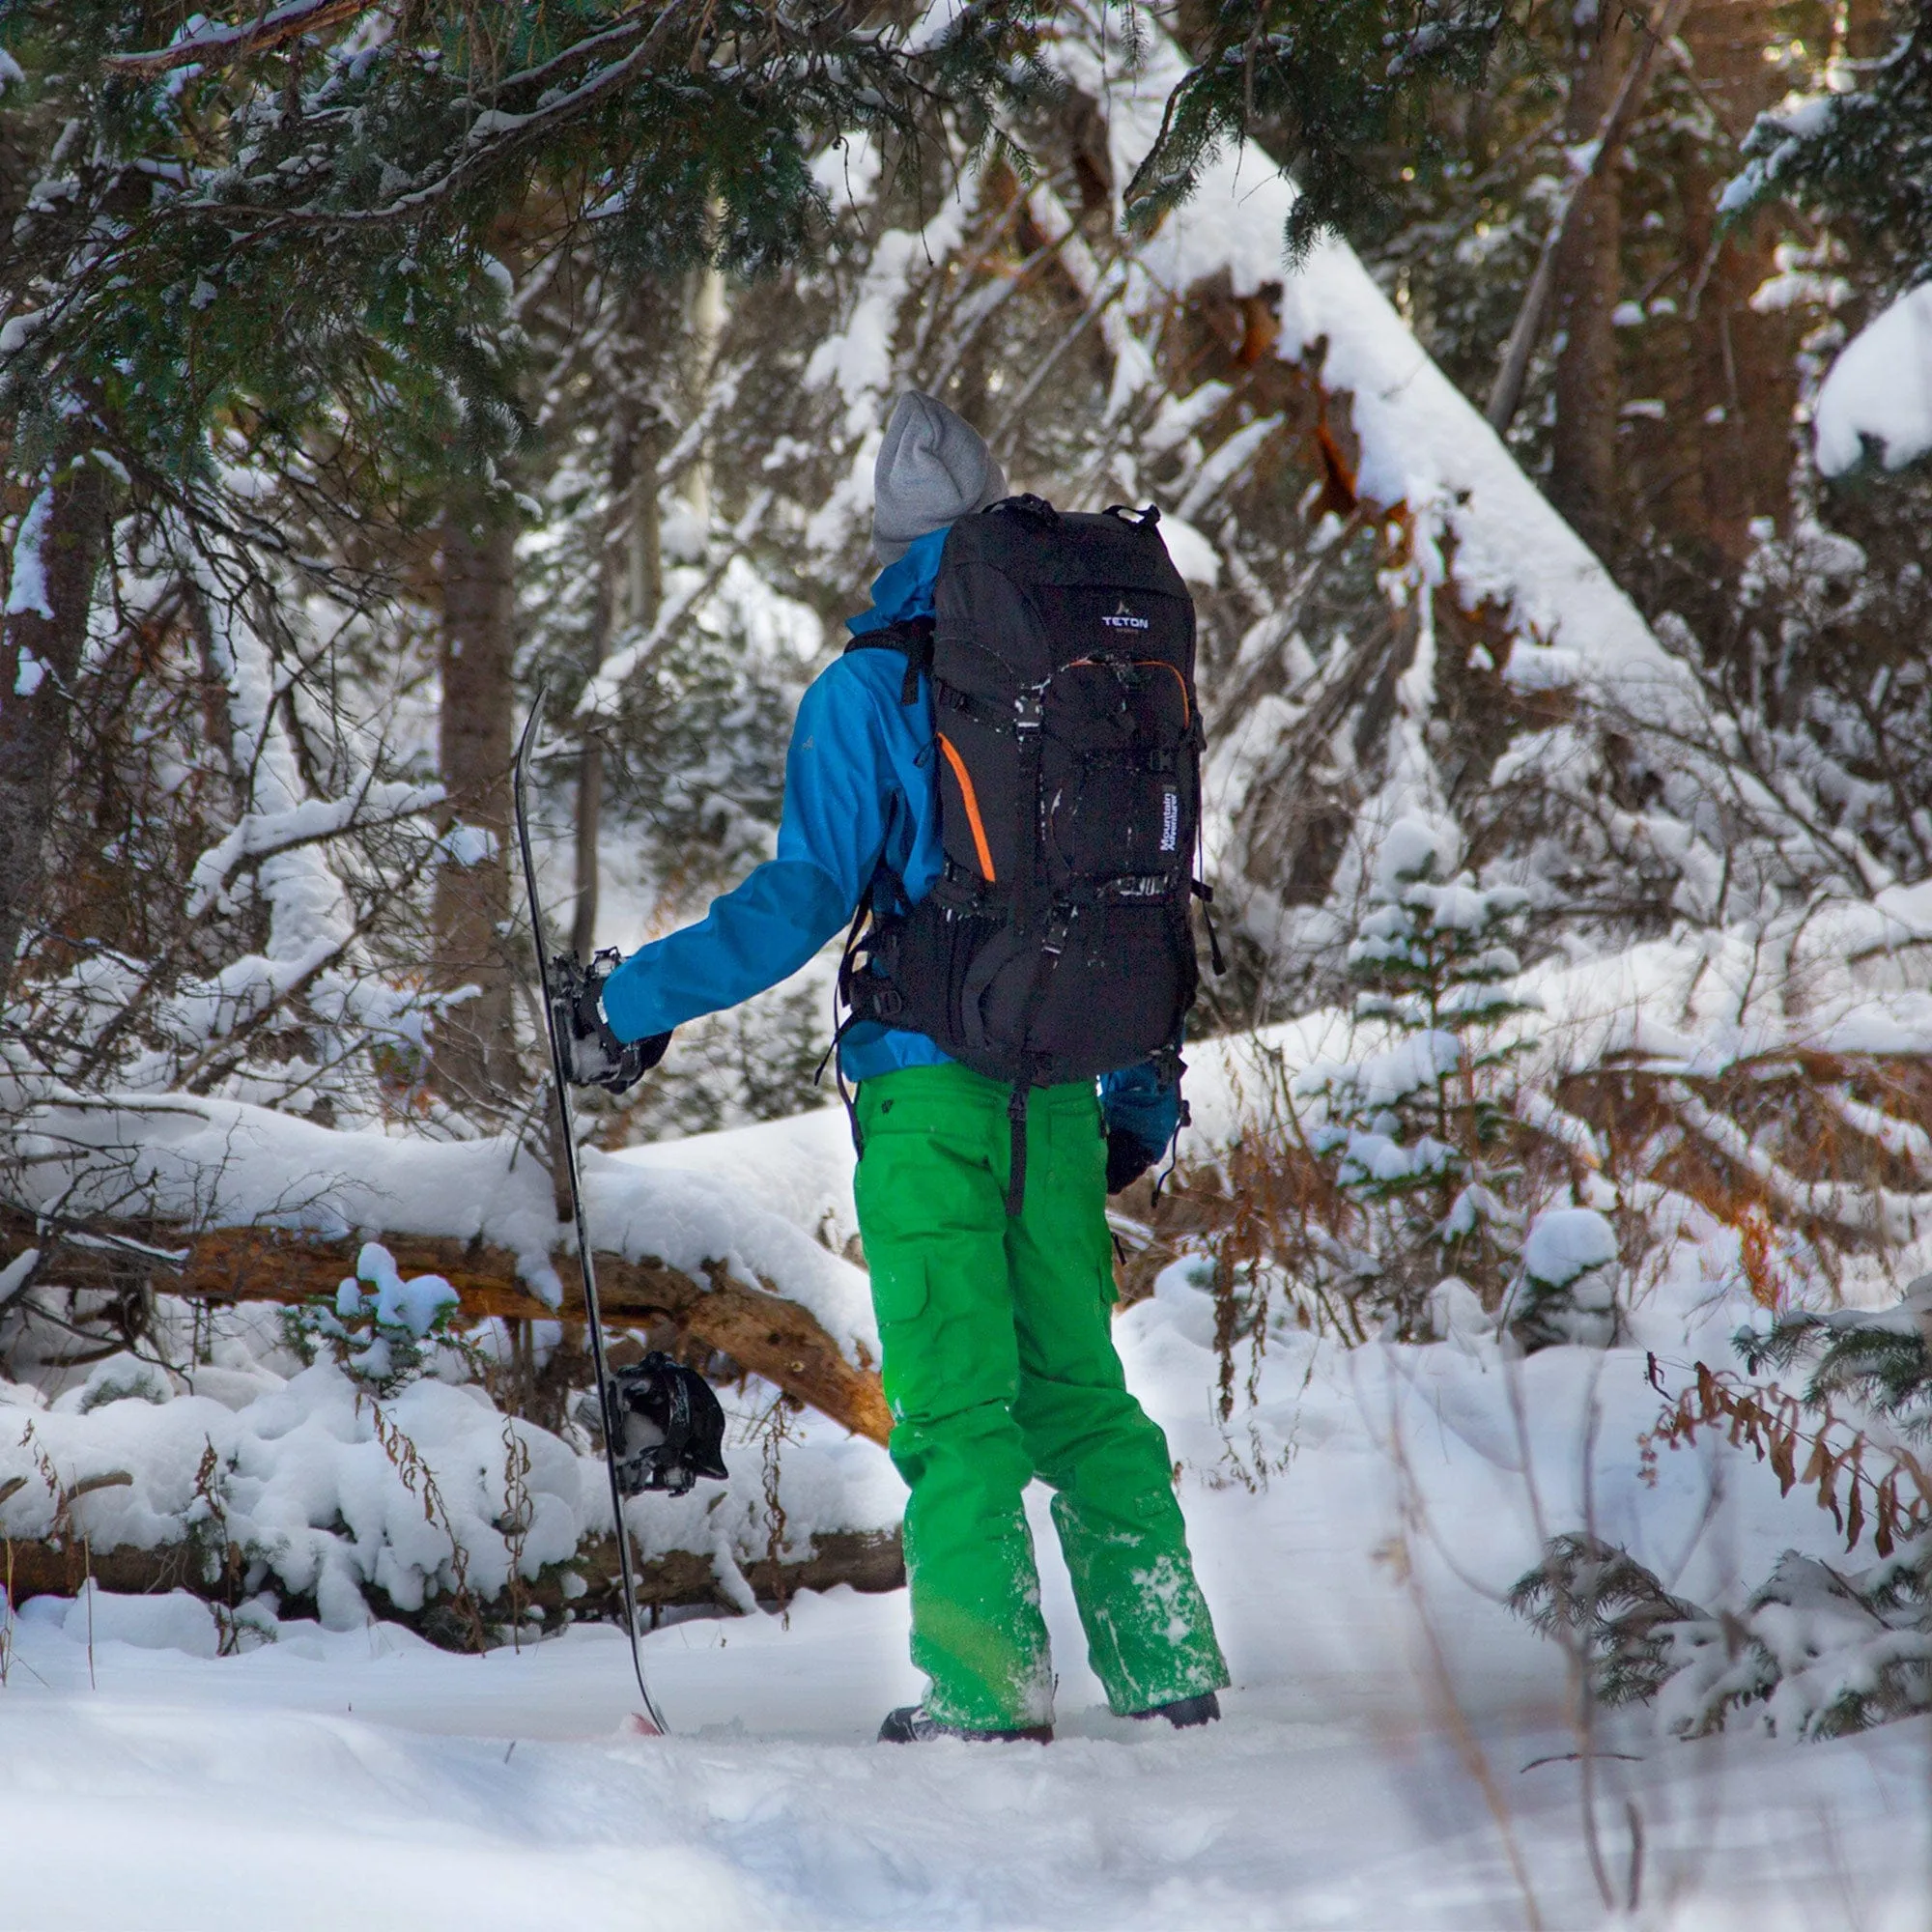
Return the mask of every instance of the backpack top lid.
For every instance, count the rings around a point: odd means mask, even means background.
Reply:
[[[942,676],[968,689],[989,689],[1015,678],[1035,684],[1082,655],[1106,651],[1162,658],[1192,679],[1195,621],[1191,598],[1159,535],[1154,515],[1056,512],[1037,497],[1006,498],[983,512],[961,518],[950,529],[934,592],[935,648]]]
[[[1036,582],[1069,586],[1104,582],[1184,598],[1188,593],[1159,536],[1157,512],[1128,513],[1117,508],[1100,513],[1059,512],[1037,497],[1008,497],[952,524],[946,547],[945,564],[955,568],[980,563],[1015,569]]]

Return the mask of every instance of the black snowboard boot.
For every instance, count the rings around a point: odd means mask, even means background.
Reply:
[[[1177,1729],[1200,1726],[1219,1719],[1221,1715],[1217,1694],[1211,1690],[1130,1714],[1137,1721],[1163,1718]]]
[[[889,1713],[878,1733],[878,1741],[899,1744],[930,1742],[951,1737],[971,1742],[1007,1742],[1027,1741],[1045,1745],[1054,1739],[1051,1724],[1010,1729],[977,1729],[951,1725],[935,1718],[923,1706],[905,1706]]]

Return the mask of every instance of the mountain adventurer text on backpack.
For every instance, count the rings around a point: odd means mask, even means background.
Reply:
[[[894,648],[907,655],[906,702],[916,701],[919,669],[932,676],[944,869],[923,899],[907,909],[895,879],[882,871],[868,899],[869,923],[849,946],[839,988],[857,1020],[915,1028],[970,1068],[1014,1086],[1016,1122],[1026,1088],[1093,1077],[1150,1058],[1175,1055],[1198,980],[1189,912],[1198,824],[1203,737],[1194,690],[1195,617],[1190,597],[1157,532],[1157,511],[1064,515],[1037,497],[1017,497],[953,525],[934,588],[935,614],[858,636],[847,649]]]

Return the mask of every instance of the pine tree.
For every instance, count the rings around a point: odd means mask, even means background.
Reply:
[[[1759,1391],[1726,1392],[1725,1381],[1700,1365],[1701,1415],[1679,1405],[1665,1435],[1673,1442],[1692,1440],[1699,1426],[1721,1430],[1772,1466],[1783,1488],[1814,1488],[1855,1548],[1868,1523],[1877,1561],[1859,1571],[1787,1549],[1738,1612],[1718,1614],[1673,1596],[1626,1551],[1586,1532],[1551,1537],[1540,1562],[1512,1588],[1510,1606],[1547,1635],[1565,1634],[1583,1648],[1595,1693],[1606,1703],[1657,1700],[1662,1727],[1680,1736],[1702,1736],[1740,1719],[1793,1737],[1823,1740],[1932,1709],[1932,1490],[1919,1457],[1932,1435],[1932,1276],[1924,1276],[1889,1308],[1792,1315],[1735,1338],[1748,1373],[1811,1364],[1809,1379],[1796,1400]],[[1801,1474],[1796,1454],[1804,1439],[1812,1449]]]
[[[1551,1538],[1539,1564],[1515,1582],[1509,1606],[1545,1634],[1578,1644],[1586,1662],[1592,1694],[1607,1705],[1656,1701],[1660,1727],[1679,1737],[1702,1737],[1739,1720],[1800,1739],[1826,1740],[1932,1709],[1932,1531],[1903,1542],[1875,1564],[1856,1573],[1787,1549],[1739,1611],[1719,1614],[1668,1593],[1658,1577],[1620,1548],[1579,1531]]]
[[[1386,1031],[1388,1044],[1359,1060],[1315,1067],[1296,1084],[1299,1094],[1322,1102],[1323,1119],[1309,1138],[1316,1152],[1331,1162],[1338,1187],[1360,1207],[1369,1234],[1361,1244],[1376,1269],[1357,1290],[1407,1338],[1426,1336],[1430,1294],[1446,1276],[1460,1277],[1493,1311],[1502,1300],[1522,1237],[1521,1167],[1515,1152],[1511,1068],[1527,1042],[1509,1023],[1534,1007],[1515,986],[1521,963],[1512,945],[1529,904],[1520,888],[1481,888],[1467,872],[1443,880],[1439,840],[1432,827],[1414,818],[1398,821],[1386,836],[1367,912],[1347,953],[1348,972],[1358,985],[1355,1019]]]
[[[807,253],[823,197],[808,164],[817,147],[859,129],[888,145],[910,182],[930,151],[990,140],[994,109],[1015,111],[1047,90],[1030,51],[1036,23],[1026,5],[965,10],[935,35],[879,32],[826,0],[780,12],[731,2],[632,10],[592,0],[477,8],[444,0],[402,8],[305,0],[224,23],[186,12],[170,39],[159,10],[121,0],[30,0],[0,13],[0,216],[11,242],[0,278],[0,420],[7,422],[5,496],[46,497],[40,531],[59,582],[0,635],[0,684],[23,699],[6,726],[14,751],[0,777],[0,989],[43,897],[49,786],[73,740],[79,654],[116,505],[172,516],[178,529],[221,533],[231,554],[314,557],[234,479],[263,465],[346,521],[433,521],[452,486],[506,496],[508,459],[530,436],[521,386],[526,346],[508,308],[515,283],[498,251],[543,260],[580,241],[625,276],[672,278],[705,263],[752,275]]]
[[[1808,1361],[1811,1373],[1801,1399],[1810,1407],[1821,1409],[1834,1398],[1847,1401],[1913,1446],[1932,1443],[1932,1274],[1914,1281],[1896,1306],[1875,1310],[1838,1309],[1823,1316],[1803,1311],[1777,1320],[1766,1332],[1746,1331],[1737,1337],[1737,1346],[1751,1373],[1767,1365],[1781,1371]]]
[[[1366,239],[1387,226],[1396,206],[1397,182],[1439,162],[1443,152],[1436,107],[1443,93],[1481,90],[1499,46],[1521,33],[1520,16],[1534,13],[1504,0],[1221,0],[1179,28],[1195,64],[1171,99],[1159,139],[1125,190],[1130,219],[1149,226],[1189,198],[1204,161],[1230,141],[1258,136],[1277,163],[1293,172],[1300,190],[1286,234],[1291,261],[1298,259],[1325,229]]]
[[[1746,168],[1724,196],[1733,215],[1780,198],[1799,204],[1858,243],[1863,257],[1882,266],[1891,293],[1932,276],[1932,13],[1918,0],[1893,0],[1885,10],[1890,43],[1868,59],[1843,62],[1831,90],[1761,116],[1745,143]]]

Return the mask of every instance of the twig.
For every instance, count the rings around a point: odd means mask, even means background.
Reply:
[[[288,5],[262,11],[253,24],[238,27],[208,25],[166,47],[102,57],[101,65],[109,71],[150,77],[191,63],[207,66],[216,59],[233,60],[273,47],[371,10],[372,0],[290,0]]]

